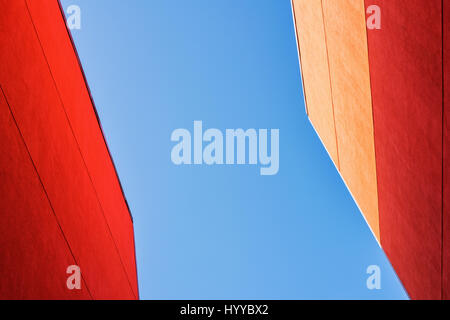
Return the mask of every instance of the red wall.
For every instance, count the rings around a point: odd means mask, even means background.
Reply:
[[[2,90],[0,97],[0,134],[4,151],[0,156],[1,190],[0,206],[2,214],[6,214],[6,222],[1,224],[0,256],[1,298],[83,298],[104,299],[108,298],[137,299],[138,294],[133,229],[133,224],[88,91],[57,0],[0,0],[0,83]],[[80,265],[84,283],[81,291],[71,291],[66,288],[66,267],[72,264]]]
[[[450,74],[450,5],[449,1],[444,1],[443,19],[444,23],[444,32],[443,36],[444,42],[444,61],[443,65],[444,69],[444,122],[443,126],[444,138],[444,184],[443,197],[444,201],[443,205],[444,221],[444,238],[443,247],[444,251],[443,262],[443,299],[450,299],[450,105],[450,84],[449,80]]]
[[[368,30],[368,43],[374,118],[374,131],[378,184],[381,244],[410,296],[415,299],[441,298],[443,191],[442,184],[443,170],[442,163],[443,155],[442,140],[443,105],[441,0],[365,0],[366,7],[376,3],[381,9],[382,24],[380,30]]]

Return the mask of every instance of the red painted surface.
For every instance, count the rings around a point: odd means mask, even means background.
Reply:
[[[0,275],[7,283],[0,288],[1,298],[55,298],[134,299],[138,297],[136,269],[134,253],[133,225],[111,160],[101,132],[85,82],[56,0],[50,1],[0,0],[0,81],[4,94],[0,104],[1,134],[2,144],[11,149],[0,157],[3,190],[0,207],[7,217],[8,224],[1,224],[3,232],[0,255]],[[84,281],[81,292],[68,290],[65,286],[67,265],[79,264]]]
[[[365,0],[366,7],[373,4],[380,6],[382,15],[381,30],[368,30],[368,40],[374,119],[374,130],[378,184],[381,244],[412,299],[441,299],[442,251],[442,116],[442,45],[441,0]]]
[[[449,106],[450,100],[450,48],[450,3],[444,1],[444,14],[443,18],[444,24],[444,45],[444,61],[443,65],[444,77],[444,156],[444,198],[444,211],[444,229],[443,266],[444,270],[443,275],[443,295],[444,299],[450,299],[450,104]]]
[[[134,260],[134,249],[133,224],[123,197],[119,182],[114,173],[114,168],[106,146],[91,102],[78,61],[69,38],[57,1],[39,0],[27,0],[28,6],[48,61],[66,112],[77,140],[84,159],[110,229],[132,283],[135,295],[138,295],[136,267]]]
[[[2,282],[0,293],[0,298],[46,298],[89,299],[90,295],[83,284],[81,291],[70,292],[65,289],[66,276],[64,272],[68,265],[76,264],[62,233],[29,155],[3,95],[0,90],[0,134],[2,138],[2,152],[0,152],[0,192],[1,196],[0,209],[2,220],[0,227],[0,275]]]

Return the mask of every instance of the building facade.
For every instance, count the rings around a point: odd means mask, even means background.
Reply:
[[[450,299],[450,109],[447,103],[450,91],[447,79],[449,75],[449,36],[450,2],[439,0],[293,0],[292,4],[296,28],[306,107],[309,118],[367,221],[376,238],[383,248],[411,298],[416,299]]]
[[[139,299],[133,227],[133,221],[102,131],[88,87],[58,0],[0,0],[0,135],[2,152],[0,152],[0,255],[0,299]],[[78,276],[70,272],[70,265],[80,269],[80,288],[68,286],[69,278]]]

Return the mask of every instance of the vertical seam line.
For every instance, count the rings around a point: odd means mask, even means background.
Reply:
[[[375,132],[375,121],[374,110],[373,95],[373,91],[371,75],[370,68],[369,43],[369,39],[367,26],[365,23],[365,28],[364,26],[366,37],[367,52],[368,64],[369,77],[370,93],[371,102],[372,118],[372,125],[373,141],[374,151],[375,169],[375,173],[377,189],[377,197],[378,231],[379,243],[382,247],[381,240],[381,225],[380,221],[381,215],[380,215],[379,185],[378,177],[376,149]],[[366,24],[366,10],[365,1],[363,0],[364,18]]]
[[[337,132],[335,114],[334,100],[333,93],[331,75],[330,61],[329,57],[328,46],[326,31],[325,19],[323,5],[323,0],[321,0],[322,17],[324,34],[326,51],[328,68],[329,76],[330,91],[332,107],[333,121],[334,125],[335,137],[336,146],[337,160],[337,166],[339,171],[341,171],[340,164],[339,150]]]

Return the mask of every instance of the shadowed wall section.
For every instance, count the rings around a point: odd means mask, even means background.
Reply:
[[[7,222],[2,224],[7,236],[1,236],[0,275],[4,281],[0,291],[1,298],[50,298],[137,299],[138,295],[133,228],[132,220],[111,159],[75,52],[57,1],[39,0],[0,1],[0,83],[2,90],[0,97],[1,137],[10,152],[0,158],[3,195],[0,202],[2,214],[6,214]],[[80,266],[83,278],[82,291],[71,291],[66,288],[66,268],[73,263]]]
[[[336,128],[339,151],[340,169],[342,175],[366,219],[373,233],[379,240],[379,225],[377,195],[377,189],[371,97],[364,10],[364,3],[359,0],[323,0],[324,21],[329,60]]]
[[[443,1],[443,43],[444,49],[443,54],[444,64],[443,62],[444,102],[444,121],[443,125],[444,141],[444,165],[443,172],[444,176],[443,185],[443,212],[444,216],[443,251],[443,295],[444,299],[450,299],[450,105],[450,81],[449,83],[450,74],[450,5],[447,1]]]
[[[366,1],[366,5],[376,4],[381,8],[382,18],[381,30],[372,30],[368,32],[377,161],[380,215],[381,243],[410,296],[417,299],[441,298],[442,193],[442,49],[441,0],[407,1]]]
[[[310,92],[327,92],[328,85],[312,81],[315,67],[321,73],[325,62],[302,58],[306,54],[313,56],[312,50],[318,50],[317,40],[326,48],[331,87],[339,164],[338,168],[371,228],[377,237],[412,299],[432,299],[449,298],[450,273],[450,221],[449,150],[450,137],[448,126],[450,120],[447,102],[450,89],[447,79],[448,73],[449,38],[448,34],[449,4],[441,0],[331,0],[311,1],[293,0],[305,92],[309,115],[316,104],[309,104]],[[366,26],[366,7],[377,4],[381,11],[381,29],[368,30]],[[322,5],[324,33],[318,24],[321,15],[313,13]],[[326,129],[317,130],[320,136],[326,135]],[[310,116],[310,121],[314,124],[318,121]],[[316,57],[323,53],[320,49]]]

